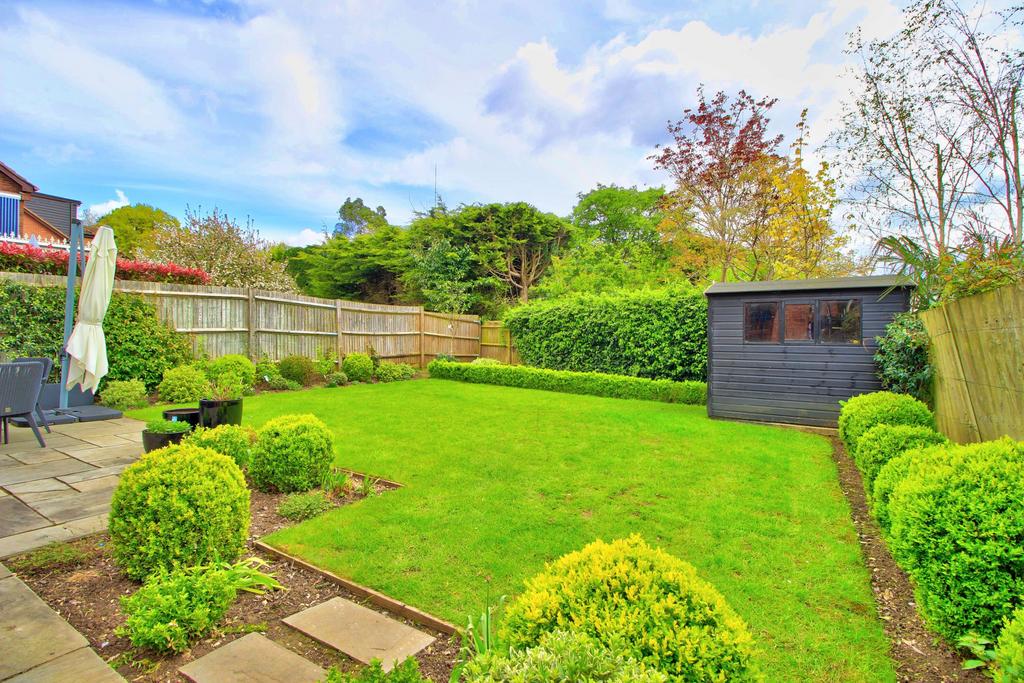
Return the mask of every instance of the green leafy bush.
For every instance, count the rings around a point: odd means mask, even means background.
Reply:
[[[257,381],[270,383],[276,378],[280,378],[281,376],[278,364],[264,357],[255,364],[255,370]]]
[[[257,442],[252,452],[249,473],[256,487],[262,490],[276,490],[282,492],[293,492],[306,491],[316,487],[330,470],[334,455],[333,448],[333,435],[324,423],[313,415],[286,415],[269,421],[259,430]]]
[[[674,380],[705,380],[707,361],[707,303],[703,294],[689,286],[601,295],[582,295],[549,301],[539,301],[511,309],[505,314],[504,323],[511,332],[523,361],[528,365],[549,369],[604,373]]]
[[[349,353],[343,359],[341,369],[352,382],[369,382],[372,378],[374,370],[374,365],[372,360],[369,355],[362,353]]]
[[[854,459],[861,473],[869,505],[871,506],[875,480],[880,469],[890,460],[911,449],[948,443],[948,438],[927,426],[878,424],[864,432],[859,441]]]
[[[155,419],[146,422],[146,431],[155,434],[182,434],[187,432],[191,429],[191,425],[187,422],[181,421],[173,421],[162,419]]]
[[[297,493],[289,495],[277,508],[277,513],[284,518],[294,521],[300,521],[320,515],[332,507],[331,502],[323,491],[313,491],[306,493]]]
[[[185,403],[194,402],[210,396],[211,385],[205,374],[199,368],[189,365],[184,365],[176,368],[170,368],[164,371],[163,378],[158,387],[158,394],[161,401],[172,403]]]
[[[155,307],[138,295],[114,291],[103,323],[110,369],[101,391],[109,381],[140,380],[151,390],[160,382],[164,370],[191,361],[191,350],[189,338],[172,330],[157,318]],[[33,287],[2,279],[0,283],[0,320],[5,321],[4,334],[0,335],[0,350],[14,356],[45,356],[54,359],[55,367],[59,369],[58,357],[63,344],[64,287]]]
[[[366,667],[357,673],[346,673],[335,667],[329,669],[323,683],[430,683],[430,679],[425,678],[420,674],[418,662],[415,658],[409,657],[403,663],[396,665],[390,672],[384,672],[379,660],[374,660]]]
[[[495,366],[434,360],[427,366],[431,377],[468,382],[537,389],[567,393],[701,405],[706,404],[707,386],[702,382],[690,381],[680,382],[595,373],[587,373],[551,370],[521,366],[499,365]]]
[[[207,368],[207,374],[211,381],[215,383],[224,375],[229,373],[237,375],[240,379],[244,388],[249,389],[255,386],[256,378],[256,365],[248,358],[239,354],[227,354],[210,362]]]
[[[315,372],[319,375],[326,378],[329,375],[337,371],[339,366],[334,357],[333,354],[324,354],[315,360],[314,363]]]
[[[840,401],[841,409],[838,421],[838,434],[851,456],[856,454],[857,444],[861,436],[869,429],[877,424],[904,425],[915,425],[935,429],[935,422],[932,413],[924,403],[908,395],[882,391],[857,395],[845,401]]]
[[[330,387],[337,387],[342,386],[348,383],[348,376],[343,372],[331,372],[325,376],[325,386]]]
[[[889,511],[889,501],[895,488],[907,477],[912,467],[929,458],[941,456],[945,449],[943,445],[931,447],[914,448],[894,457],[881,467],[876,476],[870,498],[871,510],[884,534],[888,534],[890,526]]]
[[[234,565],[222,564],[194,567],[167,572],[160,571],[151,576],[141,588],[132,595],[121,597],[122,609],[126,616],[125,624],[117,628],[117,634],[129,638],[134,646],[150,648],[157,651],[184,652],[193,640],[206,634],[221,620],[241,590],[258,593],[282,587],[272,576],[259,571],[262,562],[254,558]]]
[[[296,391],[303,388],[301,384],[292,380],[280,376],[278,376],[271,379],[267,387],[272,390],[283,391]]]
[[[282,377],[303,386],[307,386],[311,384],[316,376],[316,371],[315,366],[312,360],[304,356],[296,355],[284,357],[278,364],[278,369]]]
[[[183,444],[209,449],[231,458],[240,468],[244,468],[248,465],[251,455],[251,450],[256,439],[256,432],[251,427],[238,425],[223,424],[213,428],[198,427],[184,439]]]
[[[746,625],[711,585],[699,578],[693,566],[645,543],[636,535],[609,543],[598,541],[548,564],[544,572],[526,581],[524,592],[508,606],[504,616],[503,635],[512,648],[519,649],[538,646],[543,635],[566,627],[594,638],[601,645],[669,675],[672,680],[699,681],[733,681],[760,680],[753,641]]]
[[[937,632],[954,641],[972,631],[986,638],[994,639],[1004,619],[1020,604],[1024,591],[1024,472],[1024,442],[1005,440],[939,448],[930,457],[913,462],[906,477],[895,487],[888,502],[890,548],[896,561],[907,571],[915,585],[918,604],[925,619]]]
[[[376,375],[379,382],[384,383],[407,380],[412,379],[416,372],[415,368],[411,365],[403,363],[396,363],[384,361],[379,364],[376,371]]]
[[[128,577],[140,581],[159,569],[169,570],[221,561],[230,562],[236,561],[244,548],[250,522],[249,495],[242,472],[230,458],[209,449],[183,445],[173,445],[150,452],[124,470],[111,502],[109,528],[114,558]]]
[[[501,365],[505,364],[496,359],[487,357],[479,357],[470,362],[474,365],[496,366]]]
[[[995,664],[993,677],[997,683],[1019,683],[1024,680],[1024,608],[1018,608],[1005,623],[997,642],[995,650]]]
[[[126,380],[124,381],[110,381],[105,383],[99,401],[103,405],[121,411],[148,406],[148,398],[145,384],[138,380]]]
[[[895,393],[908,394],[926,403],[931,403],[931,386],[933,371],[929,361],[930,339],[922,321],[913,313],[906,312],[896,315],[886,328],[884,337],[875,337],[878,345],[874,358],[878,369],[878,375],[884,388]]]
[[[209,398],[220,401],[235,400],[242,398],[245,394],[246,390],[243,379],[237,373],[224,371],[220,374],[214,382],[212,382]]]
[[[509,681],[564,683],[662,683],[668,680],[666,674],[647,667],[622,654],[615,654],[584,633],[558,630],[540,635],[538,646],[502,653],[492,650],[477,656],[469,662],[464,671],[464,679],[468,683],[499,683]]]

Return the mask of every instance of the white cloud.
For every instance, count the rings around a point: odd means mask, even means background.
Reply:
[[[100,203],[90,205],[87,210],[88,214],[99,218],[116,209],[129,205],[130,201],[121,189],[115,190],[116,198]]]
[[[286,236],[283,240],[287,245],[292,246],[304,247],[309,245],[318,244],[324,241],[324,233],[307,228],[304,228],[299,233]]]

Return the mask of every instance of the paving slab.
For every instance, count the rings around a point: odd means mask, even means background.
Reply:
[[[79,491],[84,492],[88,492],[100,490],[107,490],[112,492],[118,484],[119,478],[118,474],[112,474],[106,476],[85,480],[73,483],[73,487]]]
[[[137,443],[141,444],[142,440],[142,434],[140,430],[139,432],[121,433],[115,435],[120,438],[130,442]]]
[[[62,482],[66,484],[73,485],[88,480],[102,478],[114,475],[118,475],[124,470],[127,465],[111,465],[56,477]]]
[[[99,447],[93,446],[86,448],[61,449],[73,458],[83,462],[99,466],[103,466],[118,463],[129,463],[139,458],[143,452],[140,444],[129,444],[112,447]]]
[[[92,469],[92,465],[73,458],[63,458],[65,459],[29,465],[21,464],[10,466],[0,465],[0,486],[59,476]]]
[[[94,435],[90,434],[81,436],[81,440],[96,446],[106,447],[121,446],[134,443],[114,434],[99,433]]]
[[[73,539],[107,530],[109,515],[107,512],[86,517],[70,521],[60,526],[72,534]]]
[[[39,513],[55,523],[60,523],[108,512],[113,491],[113,487],[80,493],[72,488],[71,492],[58,498],[32,503],[32,507]]]
[[[62,525],[53,525],[22,533],[0,538],[0,559],[23,553],[52,543],[70,540],[76,537],[74,533]]]
[[[389,671],[396,665],[428,646],[435,639],[429,635],[389,617],[340,597],[336,597],[283,619],[285,623],[318,641],[342,652],[367,665],[374,659],[380,659],[384,671]]]
[[[4,488],[8,491],[17,495],[60,491],[67,490],[71,487],[55,478],[45,478],[14,484],[6,485]]]
[[[8,496],[0,499],[0,536],[9,536],[48,526],[50,522],[26,504],[12,496]]]
[[[24,464],[34,464],[64,459],[69,456],[51,447],[44,449],[40,449],[33,451],[24,451],[10,454],[10,457]],[[53,446],[48,440],[48,446]]]
[[[7,680],[5,683],[55,683],[67,681],[79,681],[83,683],[123,683],[125,680],[91,649],[87,647],[66,654]]]
[[[0,580],[0,603],[3,607],[0,624],[4,654],[0,659],[0,680],[25,672],[88,645],[86,639],[52,610],[19,579],[14,576]]]
[[[0,580],[11,576],[12,575],[9,569],[7,569],[4,565],[0,564]]]
[[[194,683],[280,683],[286,681],[290,683],[314,683],[323,679],[327,673],[322,668],[260,634],[252,633],[231,642],[180,668],[179,672]]]

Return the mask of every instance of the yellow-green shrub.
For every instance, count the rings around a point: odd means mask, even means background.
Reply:
[[[209,363],[207,367],[207,374],[212,382],[216,383],[224,374],[235,374],[242,380],[244,389],[252,389],[256,381],[256,366],[248,357],[238,354],[229,354],[219,357]]]
[[[249,469],[250,478],[258,489],[285,492],[307,491],[318,486],[330,469],[334,455],[333,449],[334,445],[333,434],[322,421],[310,414],[298,415],[287,415],[268,421],[259,431],[256,445],[253,449]]]
[[[369,382],[372,378],[374,371],[374,362],[368,354],[360,353],[349,353],[343,358],[341,369],[351,382]]]
[[[256,432],[252,427],[237,425],[223,424],[213,428],[198,427],[184,439],[183,443],[199,447],[209,448],[223,455],[230,457],[242,468],[247,466],[250,458],[252,446],[256,440]]]
[[[415,368],[411,365],[403,363],[395,363],[384,361],[378,365],[376,372],[376,376],[379,382],[384,383],[407,380],[412,379],[416,372]]]
[[[997,683],[1019,683],[1024,680],[1024,608],[1018,608],[1006,622],[999,636],[995,650],[995,660],[993,676]]]
[[[185,365],[164,370],[162,381],[158,387],[158,394],[161,401],[172,403],[185,403],[194,402],[210,396],[211,392],[211,384],[204,372],[195,366]]]
[[[241,471],[233,460],[210,449],[187,445],[173,445],[147,453],[123,472],[111,502],[109,528],[114,557],[126,575],[135,580],[143,580],[153,572],[216,562],[234,562],[244,549],[250,521],[250,495]]]
[[[855,455],[858,442],[861,436],[872,427],[879,424],[892,424],[914,425],[935,428],[934,417],[926,404],[909,395],[882,391],[858,395],[840,403],[842,407],[838,421],[838,430],[840,438],[844,443],[849,454]]]
[[[145,384],[138,380],[129,380],[121,381],[113,380],[105,383],[100,398],[100,404],[119,410],[125,410],[142,407],[148,404],[147,392]]]
[[[636,535],[609,543],[598,541],[548,564],[544,572],[527,581],[524,593],[509,605],[503,620],[503,634],[512,648],[528,648],[539,644],[543,635],[556,630],[578,631],[592,637],[601,645],[669,675],[672,681],[738,681],[761,680],[755,664],[753,640],[745,624],[711,585],[699,578],[693,566],[645,543]]]
[[[854,459],[861,474],[869,506],[873,505],[872,496],[875,479],[880,469],[890,460],[911,449],[947,443],[946,437],[929,427],[906,425],[878,424],[866,431],[859,440]]]

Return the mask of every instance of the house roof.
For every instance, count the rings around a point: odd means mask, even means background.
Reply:
[[[77,205],[81,205],[81,201],[65,197],[49,194],[43,193],[37,192],[33,192],[34,197],[50,199],[64,201],[73,204]]]
[[[22,192],[34,193],[38,191],[38,187],[33,184],[8,166],[2,162],[0,162],[0,172],[8,177],[20,186]]]
[[[705,295],[776,292],[874,288],[881,289],[911,287],[915,286],[905,277],[897,275],[876,275],[835,278],[813,279],[715,283],[705,290]]]

